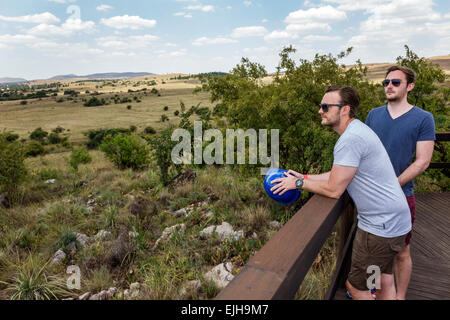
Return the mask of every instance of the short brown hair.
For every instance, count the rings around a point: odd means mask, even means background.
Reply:
[[[356,118],[357,109],[359,105],[360,101],[360,97],[359,94],[356,89],[353,88],[348,86],[333,85],[327,87],[325,93],[336,91],[338,91],[341,99],[340,103],[351,106],[350,107],[350,112],[349,114],[350,118]]]
[[[391,66],[387,71],[385,77],[386,78],[390,72],[397,71],[402,71],[405,75],[407,80],[407,84],[414,83],[415,83],[416,77],[416,73],[411,69],[403,66],[393,65],[395,66]]]

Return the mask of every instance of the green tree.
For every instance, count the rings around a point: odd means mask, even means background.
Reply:
[[[74,148],[71,153],[70,160],[70,164],[72,168],[76,171],[78,171],[78,168],[79,164],[86,164],[91,162],[92,160],[91,156],[90,156],[88,151],[84,148],[82,147],[78,147],[80,148]]]

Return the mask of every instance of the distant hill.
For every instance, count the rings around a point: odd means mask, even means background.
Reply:
[[[75,78],[94,79],[112,79],[131,78],[143,76],[147,76],[154,75],[153,73],[141,72],[134,73],[132,72],[117,73],[111,72],[113,73],[99,73],[81,76],[73,74],[65,75],[61,75],[55,76],[49,79],[49,80],[58,79],[71,79]]]
[[[13,78],[3,77],[5,78],[0,78],[0,84],[7,84],[12,83],[10,84],[16,83],[27,82],[27,80],[22,78]]]

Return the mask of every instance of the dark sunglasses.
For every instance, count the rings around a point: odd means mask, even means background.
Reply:
[[[324,113],[325,112],[328,112],[329,108],[329,107],[334,106],[342,107],[347,105],[345,104],[319,104],[319,110],[322,109]]]
[[[388,86],[391,81],[392,83],[392,85],[396,87],[397,87],[401,84],[401,80],[399,79],[386,79],[382,81],[383,86],[386,87]]]

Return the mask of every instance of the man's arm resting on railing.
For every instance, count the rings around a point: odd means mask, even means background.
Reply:
[[[357,167],[350,167],[346,166],[334,165],[329,175],[328,180],[314,180],[308,179],[304,180],[302,189],[318,194],[337,199],[344,193],[348,185],[349,185],[357,171]]]
[[[302,189],[318,194],[337,199],[343,194],[356,173],[358,167],[353,167],[334,165],[329,175],[328,180],[314,180],[308,179],[304,180]],[[273,180],[274,187],[270,190],[275,194],[279,193],[281,195],[288,191],[296,188],[295,183],[298,178],[296,175],[287,173],[286,172],[287,177]],[[323,175],[329,174],[327,173]]]
[[[403,186],[413,180],[427,169],[431,161],[433,153],[434,147],[434,141],[418,141],[416,145],[416,158],[414,162],[406,169],[402,172],[398,178],[400,185]]]

